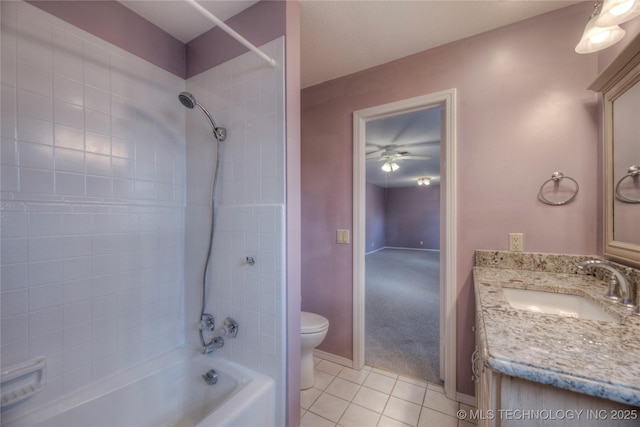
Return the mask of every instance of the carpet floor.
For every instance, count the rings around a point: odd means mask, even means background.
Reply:
[[[439,357],[439,309],[440,305],[439,284],[439,251],[424,251],[400,249],[383,249],[366,256],[365,287],[365,360],[366,364],[413,378],[441,384]]]

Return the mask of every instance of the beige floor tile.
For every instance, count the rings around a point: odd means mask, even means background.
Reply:
[[[332,382],[325,390],[325,392],[341,398],[348,401],[352,400],[358,391],[360,387],[359,385],[338,377],[336,377]]]
[[[424,386],[413,384],[398,380],[395,385],[391,395],[417,404],[422,405],[426,391],[426,383]]]
[[[315,370],[315,383],[313,387],[322,390],[326,389],[327,386],[332,382],[335,377],[335,376],[329,374],[321,371]]]
[[[411,427],[411,426],[383,415],[382,415],[380,420],[378,424],[378,427]]]
[[[355,370],[350,368],[344,367],[337,376],[339,377],[358,384],[363,384],[370,372],[370,370]]]
[[[398,378],[398,374],[392,372],[377,368],[372,368],[372,372],[373,372],[386,376],[396,379]]]
[[[375,372],[371,372],[363,384],[365,386],[376,390],[385,393],[390,394],[396,381],[394,378],[388,377]]]
[[[316,370],[319,370],[327,373],[334,376],[336,375],[342,370],[343,366],[339,364],[326,360],[321,360],[315,367]]]
[[[322,391],[315,388],[309,388],[311,389],[301,390],[301,407],[306,410],[311,406],[320,395]]]
[[[421,407],[413,403],[391,396],[383,412],[384,415],[412,426],[416,426],[420,415]]]
[[[417,426],[420,427],[458,427],[458,420],[455,416],[451,416],[425,407],[423,407],[420,415],[420,419]]]
[[[410,383],[415,385],[422,386],[426,388],[428,383],[427,382],[411,378],[402,376],[399,376],[398,379],[399,380],[401,381]]]
[[[336,424],[311,412],[307,412],[301,419],[301,427],[335,427]]]
[[[445,393],[443,385],[431,383],[428,383],[428,389],[431,390],[444,394]]]
[[[382,413],[390,395],[365,387],[361,387],[352,402],[371,410],[380,413]]]
[[[338,424],[344,427],[375,427],[379,420],[380,414],[354,404],[351,404],[344,413]]]
[[[434,391],[430,389],[427,389],[423,405],[428,408],[444,413],[448,415],[455,416],[459,408],[459,403],[455,401],[448,399],[444,394]]]
[[[322,393],[309,409],[309,411],[321,416],[322,417],[337,423],[349,405],[349,402],[326,393]]]

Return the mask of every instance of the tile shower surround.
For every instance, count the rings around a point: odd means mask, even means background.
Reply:
[[[1,145],[2,234],[1,257],[2,368],[40,356],[47,356],[47,387],[27,402],[1,413],[4,421],[108,375],[181,344],[184,340],[183,324],[185,156],[184,113],[173,95],[184,88],[184,81],[24,3],[2,1],[2,134]]]
[[[238,338],[225,340],[225,346],[215,354],[241,363],[277,379],[278,425],[283,425],[286,394],[285,345],[285,239],[284,116],[284,73],[280,65],[271,67],[254,54],[248,53],[187,80],[187,89],[210,110],[217,125],[227,128],[228,134],[220,149],[222,159],[216,191],[216,232],[208,280],[207,311],[215,315],[219,325],[227,315],[233,317],[240,325]],[[186,118],[187,202],[185,224],[185,339],[188,344],[199,345],[197,318],[200,311],[202,271],[207,249],[209,224],[212,179],[215,168],[215,146],[208,121],[197,110]],[[278,64],[284,64],[284,39],[280,38],[261,47],[264,52],[275,59]],[[247,256],[255,257],[255,265],[251,266],[245,261]]]
[[[220,268],[213,280],[230,278],[242,287],[214,286],[210,311],[218,310],[216,297],[231,298],[228,306],[233,314],[246,326],[237,342],[224,348],[224,354],[276,377],[283,397],[284,355],[280,334],[283,329],[283,225],[283,171],[260,174],[260,170],[281,165],[282,109],[272,108],[272,122],[252,114],[255,101],[244,96],[255,89],[255,81],[238,81],[238,67],[251,63],[244,56],[236,59],[232,68],[223,64],[220,72],[211,70],[187,82],[23,2],[2,2],[2,120],[1,183],[2,235],[1,260],[2,368],[45,354],[48,360],[46,389],[23,405],[2,413],[4,421],[117,371],[142,361],[191,339],[194,301],[189,299],[200,292],[192,285],[202,266],[192,261],[202,256],[202,231],[208,211],[204,197],[209,183],[210,165],[194,162],[188,149],[211,137],[204,118],[183,108],[175,97],[186,88],[196,92],[205,81],[208,95],[227,97],[226,104],[195,94],[210,109],[218,122],[230,130],[230,143],[242,135],[251,136],[250,125],[259,119],[261,128],[269,127],[273,149],[265,150],[241,179],[241,154],[230,154],[235,162],[224,175],[221,193],[232,196],[244,180],[261,182],[260,195],[277,195],[270,200],[256,199],[254,190],[245,188],[243,200],[231,201],[220,209],[221,241],[232,244],[230,253],[253,251],[260,261],[257,271]],[[280,87],[277,73],[260,81],[260,106],[277,106]],[[187,164],[197,175],[187,176]],[[222,88],[220,94],[212,90],[217,83]],[[274,161],[265,165],[265,156]]]

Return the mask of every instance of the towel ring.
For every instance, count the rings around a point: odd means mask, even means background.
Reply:
[[[631,178],[633,181],[635,178],[640,176],[640,165],[635,165],[637,166],[632,166],[628,168],[627,174],[622,177],[617,183],[615,188],[616,198],[621,201],[627,203],[638,204],[640,203],[640,199],[629,199],[622,195],[619,188],[621,184],[626,178]]]
[[[540,188],[538,195],[538,198],[544,203],[550,205],[556,206],[568,204],[570,202],[576,197],[579,191],[579,186],[576,180],[568,176],[566,176],[562,173],[556,170],[552,175],[552,177],[543,183]],[[564,178],[565,178],[571,181],[575,184],[575,190],[572,196],[564,201],[556,202],[551,201],[546,198],[543,193],[543,189],[547,183],[552,182],[557,185]]]

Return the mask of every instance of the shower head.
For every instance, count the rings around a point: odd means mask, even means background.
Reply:
[[[187,92],[181,92],[178,97],[179,101],[187,108],[192,109],[197,105],[202,111],[209,120],[213,129],[214,135],[219,142],[225,141],[226,137],[226,128],[221,128],[216,126],[215,122],[210,114],[195,98],[191,93]]]
[[[192,109],[193,109],[196,104],[196,101],[194,97],[191,93],[187,92],[181,92],[178,97],[180,102],[187,108]]]

